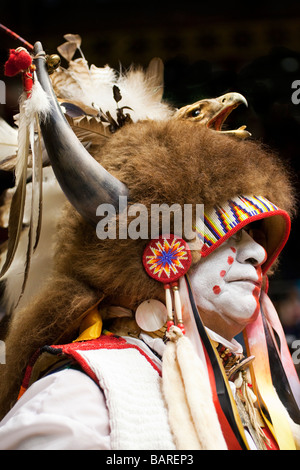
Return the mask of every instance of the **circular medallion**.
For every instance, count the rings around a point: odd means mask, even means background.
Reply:
[[[150,299],[141,303],[138,307],[136,311],[135,318],[136,322],[141,329],[148,332],[152,332],[158,330],[166,323],[167,319],[167,310],[165,305],[161,302],[155,299]]]
[[[187,243],[175,235],[169,234],[152,240],[148,243],[144,251],[143,258],[143,264],[145,269],[149,276],[160,282],[167,284],[172,283],[176,281],[187,272],[190,267],[192,259],[190,250]]]

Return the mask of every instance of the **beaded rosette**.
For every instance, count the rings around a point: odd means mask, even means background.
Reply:
[[[182,239],[172,234],[168,234],[152,240],[148,243],[144,251],[143,258],[143,264],[146,271],[150,277],[164,284],[166,299],[166,304],[168,316],[167,326],[168,330],[174,325],[173,302],[171,291],[173,291],[174,299],[174,308],[178,327],[184,332],[184,328],[182,319],[181,304],[178,287],[178,280],[189,270],[192,261],[191,254],[188,244]]]

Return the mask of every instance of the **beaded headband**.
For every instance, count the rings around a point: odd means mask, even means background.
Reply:
[[[266,260],[262,267],[264,273],[269,269],[283,248],[288,238],[290,231],[290,219],[288,214],[262,196],[238,196],[227,201],[223,204],[204,211],[204,224],[201,220],[196,225],[196,230],[197,234],[203,243],[202,252],[202,256],[205,257],[213,251],[236,232],[250,223],[259,220],[263,220],[262,228],[265,233],[267,242],[266,250],[268,255]]]

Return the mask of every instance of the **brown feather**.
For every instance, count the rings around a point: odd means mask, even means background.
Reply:
[[[83,144],[102,145],[103,141],[111,135],[106,126],[102,124],[99,118],[89,116],[85,116],[78,118],[74,119],[66,115],[66,117],[71,127],[78,138]]]
[[[0,277],[3,277],[11,265],[16,251],[17,249],[22,230],[23,217],[24,213],[24,208],[26,192],[26,172],[24,172],[24,177],[20,181],[12,198],[10,210],[9,220],[8,227],[8,241],[6,257],[5,261],[3,265],[0,273]]]
[[[8,236],[9,234],[7,251],[5,260],[0,273],[0,279],[5,274],[11,265],[18,246],[22,230],[26,192],[26,182],[28,165],[29,145],[29,132],[25,118],[24,101],[24,97],[22,97],[21,106],[21,113],[18,137],[18,152],[15,170],[16,176],[16,190],[13,195],[11,203],[8,227]]]
[[[72,34],[68,33],[70,34],[66,34],[63,36],[68,42],[75,43],[77,47],[80,47],[82,42],[81,36],[77,34]]]
[[[21,298],[23,296],[28,278],[31,262],[32,255],[37,247],[39,241],[41,229],[42,215],[42,183],[43,173],[42,152],[41,135],[39,125],[37,119],[36,125],[37,123],[38,138],[36,142],[34,142],[34,135],[31,136],[32,162],[32,175],[31,206],[29,226],[27,247],[25,263],[25,267],[23,275],[23,281],[20,294],[16,306],[17,307]]]
[[[66,42],[57,47],[59,54],[69,62],[71,61],[77,49],[77,44],[74,42]]]

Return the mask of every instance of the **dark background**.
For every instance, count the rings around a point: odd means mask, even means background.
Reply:
[[[258,5],[252,2],[223,2],[222,6],[217,3],[185,0],[178,6],[173,2],[155,1],[143,2],[132,0],[84,0],[80,2],[51,0],[27,0],[26,2],[14,1],[1,1],[0,22],[16,32],[31,43],[40,39],[47,53],[55,53],[58,45],[64,42],[63,34],[74,33],[82,35],[82,48],[87,61],[101,67],[106,64],[119,69],[121,65],[126,69],[132,63],[147,66],[152,57],[158,56],[163,59],[165,66],[165,98],[178,107],[206,97],[215,97],[230,91],[241,92],[248,100],[249,108],[239,107],[229,119],[228,124],[233,127],[246,124],[253,137],[272,147],[290,164],[295,178],[296,189],[299,194],[299,168],[300,106],[291,102],[293,80],[300,80],[300,2],[286,0],[282,2],[263,1]],[[282,256],[279,270],[270,283],[270,294],[282,312],[282,317],[287,316],[287,331],[292,318],[292,330],[299,328],[300,318],[299,288],[300,284],[299,264],[300,252],[298,240],[300,229],[299,215],[293,222],[291,236]],[[19,79],[4,79],[7,87],[6,105],[0,105],[0,113],[10,122],[17,108]],[[21,44],[0,31],[0,61],[2,65],[6,61],[9,48],[16,48]]]

